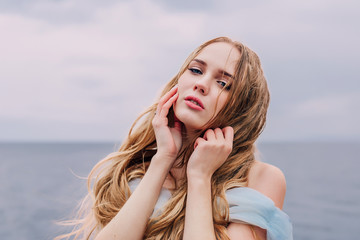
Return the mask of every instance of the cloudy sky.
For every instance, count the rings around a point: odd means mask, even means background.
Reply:
[[[358,67],[360,54],[359,2],[354,0],[254,1],[196,1],[135,0],[131,1],[47,0],[14,0],[0,2],[0,141],[119,141],[125,136],[131,124],[140,112],[153,102],[160,89],[177,71],[189,53],[202,42],[218,36],[227,36],[243,42],[259,54],[268,80],[272,98],[266,129],[261,137],[261,141],[315,141],[360,140],[360,76]]]

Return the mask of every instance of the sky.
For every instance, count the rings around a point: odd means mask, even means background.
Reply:
[[[138,115],[154,102],[161,89],[178,71],[187,56],[200,44],[214,37],[227,36],[244,43],[259,55],[270,88],[271,100],[266,128],[258,141],[360,141],[360,83],[359,79],[360,35],[358,24],[360,20],[360,2],[348,0],[260,1],[195,1],[135,0],[131,1],[47,0],[20,0],[0,1],[0,141],[121,141]]]

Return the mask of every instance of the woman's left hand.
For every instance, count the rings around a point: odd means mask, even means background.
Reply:
[[[229,126],[222,129],[218,128],[214,129],[208,129],[202,138],[200,137],[195,141],[194,151],[190,157],[187,167],[187,175],[188,179],[195,178],[203,178],[210,179],[215,171],[223,164],[228,157],[232,150],[233,142],[234,132],[232,127]]]

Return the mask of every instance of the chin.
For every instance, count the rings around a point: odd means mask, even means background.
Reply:
[[[175,119],[177,119],[184,124],[184,125],[188,132],[188,130],[200,130],[204,124],[200,123],[193,119],[195,118],[191,116],[191,114],[184,112],[179,111],[181,112],[175,110],[174,112],[175,116]]]

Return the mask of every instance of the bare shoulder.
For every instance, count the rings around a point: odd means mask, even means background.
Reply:
[[[285,177],[282,171],[278,168],[272,165],[259,161],[255,161],[249,172],[248,187],[256,190],[260,192],[270,198],[274,201],[275,205],[281,209],[283,205],[284,200],[286,191],[286,182]]]
[[[268,197],[274,201],[275,205],[281,209],[284,201],[286,189],[286,184],[285,177],[282,171],[278,168],[272,165],[258,161],[255,161],[250,169],[248,179],[248,187],[254,189]],[[240,223],[230,223],[227,229],[230,239],[254,239],[255,238],[249,225]],[[254,226],[253,229],[258,237],[256,239],[262,239],[266,240],[266,230],[259,227]]]

